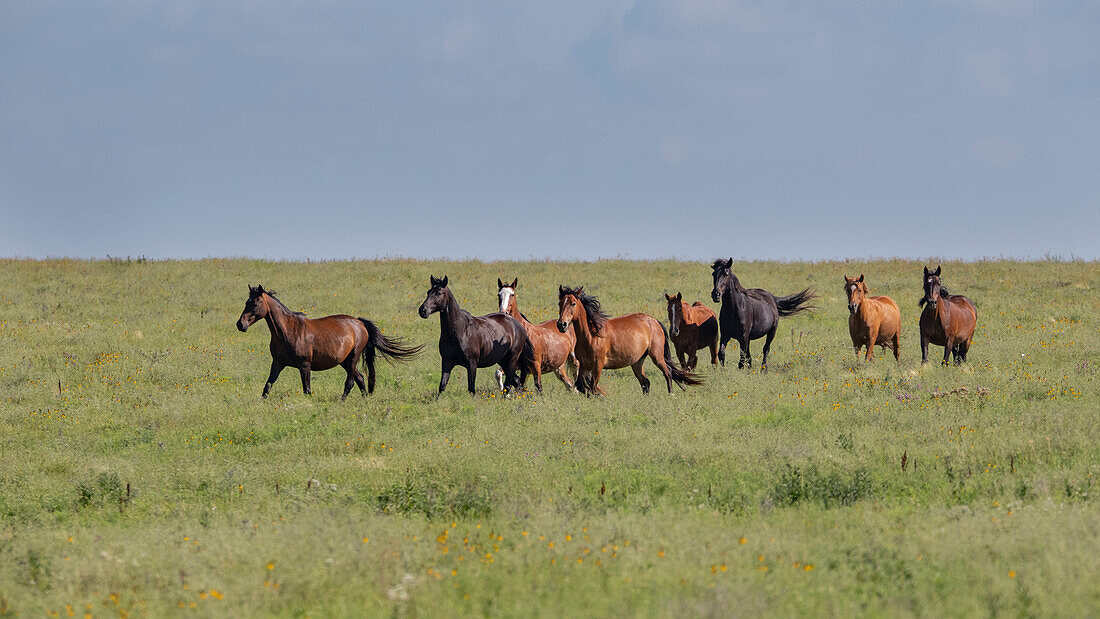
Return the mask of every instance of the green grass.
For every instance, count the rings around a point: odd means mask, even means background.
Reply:
[[[0,265],[0,615],[142,613],[326,615],[392,614],[593,615],[1094,615],[1100,612],[1099,408],[1100,270],[1095,262],[945,262],[943,284],[975,300],[980,320],[967,367],[920,366],[917,328],[921,263],[736,263],[742,283],[786,295],[809,284],[822,295],[816,313],[781,320],[768,374],[700,366],[708,383],[670,397],[661,388],[644,397],[629,370],[604,372],[605,398],[580,398],[546,375],[544,392],[505,400],[493,393],[492,369],[478,373],[479,394],[468,396],[461,368],[439,400],[438,320],[416,317],[430,274],[447,275],[462,306],[477,314],[495,310],[496,278],[519,277],[519,302],[532,321],[555,317],[558,284],[585,285],[613,315],[641,310],[666,321],[663,290],[709,302],[710,270],[705,264],[675,262],[505,263],[388,261],[305,264],[236,260],[181,262],[7,260]],[[288,306],[311,314],[349,313],[375,320],[385,332],[428,344],[425,355],[411,365],[381,365],[375,395],[338,401],[345,375],[339,370],[313,374],[314,397],[302,396],[297,372],[286,370],[265,403],[259,397],[270,361],[264,324],[242,335],[233,328],[252,283],[275,289]],[[902,364],[882,355],[868,366],[850,348],[842,276],[863,273],[873,294],[891,294],[902,308]]]

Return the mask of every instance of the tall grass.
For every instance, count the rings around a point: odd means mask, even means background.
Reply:
[[[584,285],[612,315],[642,310],[664,321],[664,290],[709,303],[710,269],[704,264],[679,262],[511,263],[387,261],[300,264],[241,260],[173,261],[6,261],[0,269],[0,614],[163,614],[193,608],[206,614],[411,614],[578,615],[787,614],[1086,615],[1100,611],[1100,555],[1098,375],[1100,267],[1087,262],[945,262],[943,284],[975,301],[980,319],[968,366],[919,365],[920,262],[734,263],[742,283],[786,295],[809,285],[822,294],[816,313],[781,320],[768,374],[700,366],[707,384],[670,397],[659,390],[645,397],[629,370],[604,372],[605,398],[581,398],[549,380],[544,393],[501,399],[489,370],[481,370],[476,397],[453,387],[439,398],[438,320],[417,317],[430,274],[447,275],[461,305],[477,315],[495,310],[496,278],[519,278],[519,303],[532,322],[556,317],[557,285]],[[386,332],[429,344],[422,358],[405,366],[381,363],[375,395],[341,402],[343,371],[313,373],[314,397],[303,396],[296,371],[285,371],[265,403],[259,397],[270,361],[264,324],[239,334],[233,326],[252,283],[275,289],[288,306],[315,316],[343,312],[370,318]],[[873,294],[891,294],[902,308],[901,364],[881,355],[872,365],[856,359],[848,335],[843,276],[862,273]]]

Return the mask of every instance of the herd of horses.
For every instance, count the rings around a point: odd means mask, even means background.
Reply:
[[[558,286],[558,319],[534,324],[520,311],[517,293],[518,277],[510,283],[497,279],[499,312],[477,317],[462,309],[448,285],[448,277],[430,277],[430,287],[418,311],[422,319],[439,313],[441,374],[438,392],[443,392],[456,365],[466,369],[468,391],[474,394],[477,369],[498,366],[496,377],[501,391],[523,390],[530,375],[538,392],[542,390],[541,374],[552,372],[570,389],[588,395],[605,393],[599,384],[602,371],[630,367],[645,394],[651,386],[643,368],[647,358],[661,371],[670,395],[674,384],[683,387],[703,384],[696,370],[699,351],[709,347],[712,365],[725,365],[725,347],[731,339],[739,345],[739,369],[752,366],[750,341],[764,338],[760,368],[766,372],[769,352],[780,318],[815,309],[809,303],[818,296],[809,288],[781,298],[763,289],[745,289],[732,271],[733,258],[712,263],[712,300],[721,305],[717,315],[702,302],[686,303],[680,293],[665,296],[670,328],[643,312],[610,317],[602,310],[599,300],[579,287]],[[422,353],[424,345],[410,345],[400,338],[385,336],[371,320],[341,314],[312,319],[287,307],[262,286],[249,286],[249,296],[236,326],[241,331],[263,319],[270,330],[271,369],[261,395],[265,398],[284,367],[299,369],[304,393],[311,394],[310,373],[340,366],[347,372],[343,398],[357,385],[364,395],[374,391],[378,354],[392,361],[406,361]],[[922,363],[928,362],[928,344],[944,347],[943,365],[965,362],[976,325],[976,307],[966,296],[950,294],[940,281],[941,267],[933,271],[925,267],[919,320]],[[872,360],[874,346],[890,349],[899,362],[900,308],[889,296],[871,296],[862,274],[857,278],[844,276],[849,315],[849,332],[857,357],[865,346],[867,361]],[[366,381],[357,366],[361,363],[367,370]],[[572,366],[574,380],[570,380],[566,365]]]

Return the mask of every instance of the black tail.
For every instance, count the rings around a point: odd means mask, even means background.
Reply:
[[[789,316],[804,311],[809,311],[815,309],[815,306],[805,305],[811,300],[818,297],[811,289],[807,288],[800,292],[783,297],[777,297],[775,299],[779,314],[782,317]]]
[[[669,336],[664,324],[658,321],[661,326],[664,336],[664,361],[670,372],[673,380],[683,389],[684,385],[698,386],[703,384],[702,378],[698,375],[690,372],[681,368],[672,357],[669,342]]]
[[[405,361],[413,359],[421,353],[423,345],[410,346],[405,344],[403,339],[398,337],[391,338],[383,335],[374,323],[360,316],[359,320],[364,324],[368,332],[368,342],[363,354],[363,362],[368,371],[368,393],[373,393],[375,382],[375,364],[376,352],[381,354],[389,361]]]

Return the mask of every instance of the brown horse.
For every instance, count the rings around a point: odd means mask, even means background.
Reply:
[[[888,348],[892,349],[896,360],[900,362],[899,344],[900,324],[900,309],[896,302],[888,296],[868,297],[868,290],[862,273],[858,278],[844,277],[849,313],[849,330],[857,358],[862,347],[867,346],[865,359],[869,361],[873,359],[873,348],[877,345],[882,347],[884,351]]]
[[[698,300],[690,306],[682,300],[682,294],[678,292],[675,296],[665,295],[670,326],[669,333],[675,348],[680,365],[689,370],[694,370],[698,364],[697,351],[707,347],[711,348],[711,365],[718,365],[718,319],[714,312]]]
[[[573,351],[576,343],[575,329],[570,328],[564,333],[558,331],[555,320],[550,320],[537,324],[531,323],[519,309],[516,291],[519,278],[514,278],[512,283],[506,284],[498,278],[498,298],[500,312],[510,315],[523,325],[533,346],[535,361],[533,367],[534,382],[538,391],[542,392],[541,373],[551,371],[571,390],[576,390],[573,382],[568,378],[564,369],[566,362],[570,362],[575,368],[576,359]],[[496,373],[499,386],[504,389],[504,373],[498,369]]]
[[[976,309],[971,300],[961,295],[951,295],[946,288],[941,285],[939,277],[943,268],[939,267],[933,272],[924,267],[924,295],[918,304],[925,307],[919,319],[921,342],[922,364],[927,362],[929,343],[945,347],[942,365],[949,365],[949,358],[953,357],[955,364],[965,362],[976,325]]]
[[[575,351],[580,366],[576,382],[578,389],[587,394],[605,392],[598,386],[602,370],[631,367],[645,394],[649,392],[650,382],[644,375],[643,365],[647,355],[665,376],[668,390],[671,395],[673,382],[681,385],[702,385],[702,379],[680,368],[672,358],[666,332],[660,322],[647,314],[637,313],[611,318],[602,312],[597,299],[583,292],[583,287],[575,289],[559,286],[559,311],[558,330],[563,333],[574,323],[577,337]]]
[[[377,352],[391,360],[405,361],[419,354],[423,346],[405,346],[400,338],[390,338],[383,335],[372,321],[341,314],[314,319],[307,318],[303,313],[290,310],[275,297],[274,291],[267,291],[261,286],[249,287],[249,296],[236,326],[242,333],[261,318],[266,321],[271,335],[270,350],[272,361],[270,372],[261,395],[266,398],[272,386],[286,366],[299,368],[304,394],[311,395],[310,372],[330,369],[339,365],[347,372],[342,399],[346,399],[353,385],[357,385],[364,394],[373,393],[375,384],[375,357]],[[367,384],[355,365],[362,358],[368,372]]]

